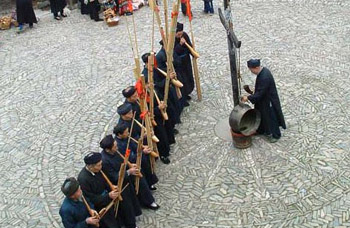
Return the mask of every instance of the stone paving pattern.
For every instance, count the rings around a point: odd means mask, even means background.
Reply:
[[[220,119],[226,119],[233,108],[226,35],[217,13],[212,16],[201,13],[203,1],[193,1],[193,25],[197,48],[201,56],[199,60],[203,94],[203,102],[198,102],[195,97],[183,114],[176,145],[172,149],[170,166],[158,162],[157,168],[160,181],[155,196],[161,207],[157,212],[144,210],[138,221],[139,227],[184,227],[189,228],[220,227],[350,227],[350,138],[349,90],[350,28],[350,0],[289,0],[250,0],[244,1],[232,1],[235,31],[242,42],[241,55],[241,70],[244,84],[254,84],[255,79],[245,67],[246,60],[253,57],[261,58],[264,65],[271,69],[277,84],[288,128],[279,142],[270,144],[260,137],[254,137],[252,147],[244,150],[235,149],[232,144],[219,138],[213,130]],[[0,32],[0,227],[62,227],[58,211],[63,198],[60,187],[66,176],[76,176],[83,166],[83,157],[90,151],[99,151],[98,142],[106,133],[110,133],[117,120],[116,108],[122,101],[121,89],[135,82],[132,75],[133,61],[124,17],[118,26],[110,28],[103,23],[95,23],[75,10],[64,21],[55,21],[46,13],[35,28],[18,35],[12,30]],[[149,8],[145,7],[135,14],[140,52],[149,51],[152,22],[152,17]],[[221,1],[214,1],[215,8],[222,7]],[[183,22],[184,18],[181,14],[178,19]],[[190,26],[186,20],[185,31]],[[155,46],[159,50],[158,41]]]

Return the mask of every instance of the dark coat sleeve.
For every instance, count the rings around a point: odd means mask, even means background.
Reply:
[[[86,222],[85,220],[77,223],[76,222],[72,216],[72,214],[68,212],[70,211],[65,210],[61,210],[63,211],[60,211],[60,215],[62,219],[62,222],[65,228],[87,228],[89,227]]]
[[[255,89],[255,93],[249,96],[248,95],[248,99],[254,104],[260,101],[265,97],[268,92],[270,85],[270,80],[269,78],[264,76],[265,75],[261,75],[261,76],[257,78]]]
[[[191,54],[191,53],[185,44],[181,45],[180,43],[180,39],[179,38],[175,44],[174,48],[175,52],[179,55],[187,55]],[[189,37],[187,33],[184,32],[183,35],[183,37],[190,46],[192,47],[192,44]]]
[[[109,162],[104,160],[103,163],[103,171],[114,185],[116,185],[118,182],[118,177],[119,167],[117,170],[117,167],[113,167],[113,165]]]
[[[78,179],[79,182],[84,195],[97,207],[102,207],[108,204],[111,200],[109,197],[108,192],[106,191],[101,194],[95,194],[93,190],[94,185],[93,182],[88,181],[86,177],[85,178],[83,173],[79,174]]]

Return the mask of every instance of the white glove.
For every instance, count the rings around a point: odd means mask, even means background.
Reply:
[[[88,4],[88,0],[84,0],[84,4],[87,5]]]

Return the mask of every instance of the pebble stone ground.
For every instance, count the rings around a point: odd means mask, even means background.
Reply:
[[[193,1],[193,24],[198,50],[201,56],[199,60],[203,94],[203,102],[198,102],[195,97],[183,114],[176,145],[172,148],[171,165],[158,164],[158,174],[160,181],[155,196],[161,207],[157,212],[144,210],[137,223],[141,227],[173,228],[178,227],[194,228],[215,227],[350,227],[350,138],[349,88],[350,32],[350,0],[250,0],[246,1],[232,1],[235,31],[242,42],[241,55],[241,70],[244,84],[253,84],[255,79],[246,69],[245,60],[256,56],[273,72],[278,88],[288,128],[279,142],[270,145],[261,137],[255,137],[251,148],[243,150],[234,149],[232,142],[224,141],[216,135],[214,129],[219,120],[227,118],[233,106],[229,73],[226,35],[217,13],[211,17],[202,13],[202,1]],[[83,157],[90,151],[99,151],[98,142],[104,134],[109,133],[117,120],[116,109],[122,102],[121,90],[126,86],[135,83],[132,74],[133,61],[126,28],[126,19],[122,18],[118,26],[109,28],[103,22],[95,23],[75,9],[64,21],[56,21],[47,13],[42,13],[39,24],[32,30],[27,29],[23,34],[17,35],[14,30],[0,32],[0,191],[0,227],[62,227],[58,211],[63,198],[59,188],[66,176],[76,176],[83,166]],[[140,53],[150,50],[152,16],[148,8],[145,7],[135,14]],[[221,7],[222,2],[214,1],[215,8]],[[185,31],[190,25],[185,21]],[[183,22],[184,18],[181,14],[179,20]]]

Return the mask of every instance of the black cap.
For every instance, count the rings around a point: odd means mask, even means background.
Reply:
[[[248,68],[253,68],[261,66],[260,65],[260,59],[249,59],[251,60],[247,61],[247,64]]]
[[[79,182],[73,177],[71,177],[66,179],[61,187],[61,191],[63,192],[65,196],[69,197],[71,196],[78,190],[79,186]]]
[[[184,27],[182,23],[177,22],[176,32],[178,32],[183,31],[183,27]]]
[[[118,125],[114,127],[113,133],[117,136],[119,134],[123,134],[125,130],[129,127],[128,125],[124,123],[122,123],[118,124]]]
[[[145,64],[148,63],[148,58],[150,55],[150,53],[147,53],[143,54],[141,58],[142,58],[142,59]]]
[[[96,164],[97,163],[102,160],[102,155],[99,153],[94,152],[90,152],[89,154],[84,157],[84,161],[86,165]]]
[[[124,115],[128,113],[132,110],[132,105],[128,103],[125,103],[121,105],[117,108],[117,113],[120,115]]]

